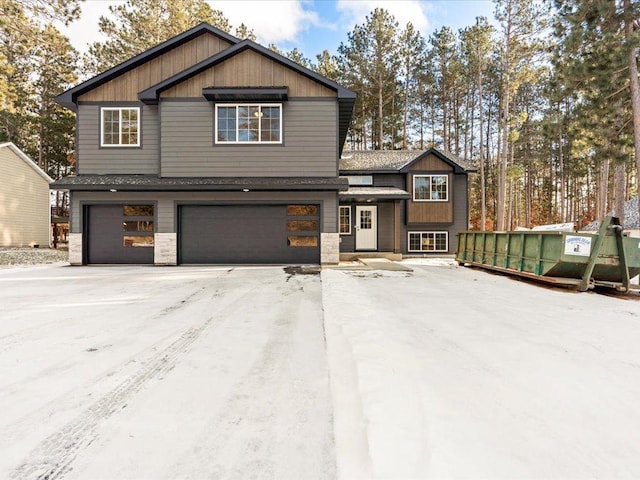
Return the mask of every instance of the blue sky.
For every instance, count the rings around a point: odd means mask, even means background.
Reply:
[[[313,58],[325,48],[335,54],[340,43],[346,41],[348,32],[357,24],[362,24],[367,14],[377,7],[387,8],[403,26],[410,20],[426,37],[437,28],[447,25],[455,30],[472,24],[477,16],[483,15],[492,20],[494,7],[492,0],[447,0],[433,1],[411,0],[216,0],[209,2],[212,7],[223,11],[234,27],[243,22],[255,32],[261,44],[274,43],[284,50],[299,49],[308,57]],[[98,32],[98,20],[101,15],[107,15],[109,5],[122,4],[125,0],[88,0],[82,4],[83,15],[80,21],[62,30],[69,36],[74,47],[82,52],[86,51],[87,44],[100,39]]]

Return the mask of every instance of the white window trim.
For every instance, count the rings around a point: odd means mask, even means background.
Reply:
[[[447,231],[408,231],[407,234],[407,252],[426,253],[437,253],[448,252],[449,248],[449,240]],[[446,238],[446,249],[442,250],[412,250],[411,247],[411,241],[410,243],[411,234],[445,234]],[[421,238],[420,245],[422,245],[422,236]],[[434,237],[434,245],[435,243],[435,235]]]
[[[100,107],[100,146],[108,148],[140,147],[141,135],[141,111],[140,107],[133,107],[124,106],[122,107]],[[137,110],[137,143],[133,144],[122,144],[122,110]],[[119,111],[119,117],[120,126],[119,131],[119,144],[105,144],[104,139],[104,111]]]
[[[413,202],[449,202],[449,174],[413,174]],[[435,177],[446,177],[447,180],[446,185],[446,199],[416,199],[416,178],[426,178],[426,177],[430,178]],[[429,192],[431,197],[431,179],[429,182]]]
[[[349,222],[349,232],[339,232],[340,235],[351,235],[352,233],[352,221],[351,206],[339,206],[338,229],[340,230],[340,217],[341,219],[340,211],[343,209],[348,209],[349,215],[348,214]]]
[[[280,103],[240,103],[238,104],[228,103],[216,104],[215,109],[214,144],[239,144],[243,145],[252,144],[282,144],[284,135],[282,118],[283,112],[283,105]],[[279,107],[280,139],[277,141],[261,141],[261,124],[258,131],[259,141],[238,141],[239,134],[238,136],[237,107],[259,107],[260,109],[263,107]],[[218,139],[218,110],[220,107],[225,108],[232,107],[236,107],[236,141],[223,141]]]

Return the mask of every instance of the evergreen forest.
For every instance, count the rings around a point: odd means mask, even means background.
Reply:
[[[575,222],[578,229],[612,211],[625,223],[623,203],[638,194],[638,173],[640,169],[640,84],[637,65],[640,46],[640,2],[633,0],[494,0],[494,18],[480,17],[458,32],[441,25],[428,35],[409,24],[401,25],[386,9],[373,9],[362,24],[354,25],[336,52],[281,51],[276,44],[268,47],[358,93],[346,150],[422,150],[433,147],[447,151],[478,171],[470,176],[470,226],[475,229],[502,230],[561,222]],[[0,141],[13,141],[55,179],[74,172],[74,114],[54,103],[53,98],[66,89],[204,21],[240,38],[256,39],[252,25],[232,25],[212,0],[128,0],[110,7],[109,14],[100,18],[99,29],[105,41],[92,43],[82,56],[56,26],[76,21],[85,5],[81,0],[0,0]],[[59,193],[58,204],[62,208],[68,199]]]

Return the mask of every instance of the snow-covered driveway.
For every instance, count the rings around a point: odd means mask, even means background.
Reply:
[[[417,265],[414,272],[324,270],[321,275],[289,275],[280,267],[225,268],[203,267],[37,267],[0,269],[0,478],[131,479],[193,478],[246,479],[531,479],[640,478],[640,300],[545,288],[472,269]]]
[[[287,275],[282,268],[210,268],[94,267],[88,268],[52,267],[0,270],[0,478],[118,478],[275,478],[335,478],[335,456],[327,363],[325,350],[319,275]]]
[[[414,273],[322,271],[325,320],[334,403],[338,478],[529,479],[640,479],[640,300],[546,288],[473,269],[451,266],[415,266]]]

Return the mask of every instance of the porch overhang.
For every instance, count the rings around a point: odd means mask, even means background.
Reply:
[[[65,177],[56,181],[50,185],[50,189],[76,191],[221,191],[339,191],[348,189],[347,180],[335,177],[159,177],[151,175],[82,175]]]
[[[409,192],[395,187],[349,187],[348,190],[339,192],[339,200],[363,201],[386,200],[397,200],[410,199],[411,195]]]

